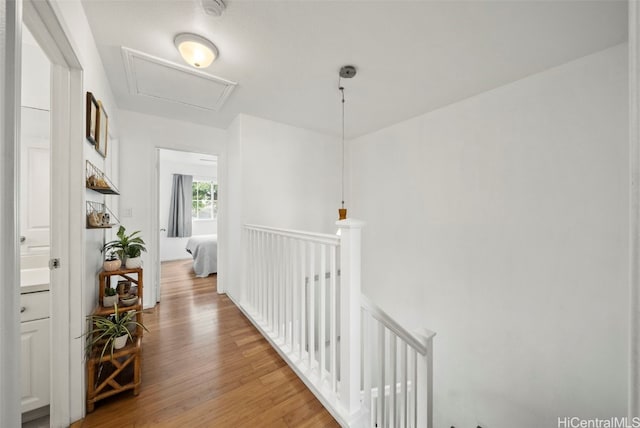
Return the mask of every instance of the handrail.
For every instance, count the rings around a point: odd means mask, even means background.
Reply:
[[[379,307],[373,303],[363,294],[361,296],[361,307],[370,313],[372,317],[373,317],[379,321],[386,327],[393,332],[400,338],[422,355],[426,355],[429,349],[428,346],[428,341],[435,336],[436,333],[423,328],[421,332],[412,333],[403,327],[396,321]]]
[[[340,237],[334,235],[303,231],[295,230],[291,230],[251,224],[245,224],[244,227],[251,230],[276,233],[280,235],[292,238],[299,239],[325,244],[338,246],[340,242]]]

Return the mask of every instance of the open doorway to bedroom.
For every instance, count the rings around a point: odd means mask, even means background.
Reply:
[[[165,149],[159,149],[158,182],[159,243],[160,263],[158,289],[155,300],[160,301],[162,296],[163,272],[167,266],[178,266],[182,269],[190,269],[194,277],[204,277],[217,274],[218,200],[218,157],[214,155]]]

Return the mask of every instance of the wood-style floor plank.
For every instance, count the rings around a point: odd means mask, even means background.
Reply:
[[[190,427],[339,427],[337,423],[267,342],[226,296],[216,293],[216,275],[197,279],[193,273],[190,260],[162,263],[162,298],[160,304],[144,313],[144,323],[151,331],[144,336],[142,354],[142,383],[140,393],[136,398],[130,391],[96,403],[95,411],[89,414],[78,427]]]

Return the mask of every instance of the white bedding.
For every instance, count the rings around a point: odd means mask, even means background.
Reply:
[[[186,245],[186,250],[192,255],[194,260],[193,265],[194,270],[197,277],[206,277],[211,274],[217,272],[217,235],[199,235],[190,237]]]

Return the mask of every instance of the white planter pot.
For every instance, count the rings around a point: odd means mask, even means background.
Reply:
[[[127,258],[125,264],[127,269],[131,269],[138,268],[142,266],[142,261],[141,257],[136,257],[134,258]]]
[[[113,307],[118,301],[119,297],[117,294],[113,296],[104,296],[103,299],[103,306],[106,307]]]
[[[115,349],[119,349],[123,348],[126,344],[127,343],[128,335],[126,334],[123,335],[114,339],[114,347]]]

